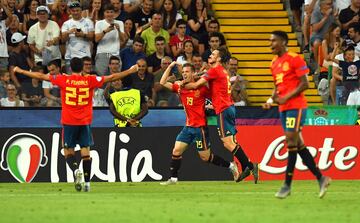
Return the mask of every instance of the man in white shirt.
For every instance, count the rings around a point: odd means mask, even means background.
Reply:
[[[18,98],[17,93],[17,91],[15,85],[11,84],[8,84],[6,87],[6,89],[8,97],[0,99],[0,106],[5,107],[24,107],[24,102]]]
[[[0,20],[0,69],[8,70],[8,56],[9,58],[8,52],[8,48],[6,38],[6,32],[7,28],[11,23],[13,18],[12,13],[8,8],[8,7],[1,3],[4,1],[0,1],[0,9],[3,9],[5,12],[7,16],[8,17],[4,20]]]
[[[96,22],[95,27],[95,41],[98,43],[97,47],[97,51],[95,60],[95,64],[96,70],[98,75],[109,75],[108,64],[110,56],[115,56],[119,57],[121,41],[124,41],[125,37],[124,30],[124,26],[123,22],[118,20],[114,20],[114,7],[109,4],[104,6],[104,19]]]
[[[59,107],[61,106],[60,89],[59,90],[58,86],[54,85],[49,81],[42,81],[42,86],[44,94],[44,95],[47,99],[46,107]],[[58,65],[55,61],[51,61],[47,66],[47,68],[49,72],[50,75],[60,75],[60,69]]]
[[[76,1],[70,2],[69,7],[71,14],[72,18],[68,20],[63,24],[61,29],[62,33],[61,38],[62,36],[62,42],[66,42],[65,64],[66,68],[66,72],[69,74],[71,73],[70,64],[70,60],[75,57],[81,58],[86,57],[91,57],[91,43],[94,38],[94,25],[92,21],[87,18],[83,18],[81,14],[82,12],[80,3]]]
[[[61,55],[59,46],[60,34],[60,29],[57,23],[53,21],[48,19],[50,11],[46,6],[39,6],[36,10],[37,17],[39,21],[32,26],[31,26],[28,33],[28,37],[27,41],[31,50],[35,56],[35,63],[38,65],[47,65],[51,61],[56,60],[60,67],[61,63]]]

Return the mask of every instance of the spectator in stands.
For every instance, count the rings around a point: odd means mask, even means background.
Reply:
[[[71,72],[70,64],[70,60],[75,57],[81,58],[86,57],[91,57],[91,50],[92,44],[91,44],[94,39],[94,24],[90,19],[86,18],[82,18],[81,13],[81,6],[79,2],[75,1],[69,4],[69,8],[71,13],[72,18],[66,21],[63,25],[61,31],[62,42],[67,44],[66,45],[65,63],[66,69],[66,74]]]
[[[69,20],[70,16],[68,12],[68,8],[67,5],[68,1],[66,0],[55,0],[53,5],[50,7],[49,5],[51,12],[51,20],[56,21],[59,27],[62,27],[63,23],[68,20]],[[69,2],[70,4],[72,3],[70,2]]]
[[[7,96],[6,98],[1,98],[0,101],[0,107],[24,107],[24,103],[21,99],[20,101],[18,94],[17,96],[17,91],[16,87],[12,84],[9,84],[6,86]]]
[[[122,71],[123,71],[129,68],[133,65],[135,65],[138,60],[141,59],[145,59],[146,57],[145,53],[143,52],[144,48],[144,41],[141,37],[137,36],[134,40],[134,44],[132,46],[121,50],[120,55],[121,59],[123,62],[122,67]]]
[[[166,88],[165,88],[160,84],[160,80],[165,71],[172,61],[171,57],[167,56],[165,56],[161,61],[161,67],[158,71],[154,73],[154,89],[156,93],[155,104],[159,107],[168,107],[170,103],[173,106],[177,106],[179,103],[178,99],[174,104],[173,100],[177,98],[175,93],[172,92]],[[175,72],[172,72],[167,81],[168,82],[175,82],[177,79]]]
[[[220,31],[220,26],[219,22],[215,19],[211,19],[208,25],[208,38],[206,42],[207,43],[200,43],[199,47],[203,47],[200,45],[204,45],[204,48],[205,50],[209,48],[210,47],[209,43],[210,35],[213,33],[217,32],[219,34],[220,40],[220,46],[226,46],[226,41],[224,36]],[[200,48],[199,51],[200,53]]]
[[[82,12],[82,16],[85,18],[88,18],[92,20],[95,25],[97,23],[95,22],[102,20],[103,18],[103,12],[104,14],[102,7],[101,0],[90,0],[89,9],[85,10]]]
[[[15,15],[13,15],[13,17],[12,21],[9,26],[6,32],[6,40],[8,47],[8,53],[10,53],[13,49],[14,45],[11,41],[11,38],[14,33],[18,32],[23,34],[20,30],[20,25],[18,17]]]
[[[358,88],[356,89],[353,90],[355,91],[350,92],[349,97],[348,97],[346,105],[350,106],[355,105],[359,106],[360,104],[360,89]]]
[[[26,1],[25,6],[25,10],[28,12],[24,14],[24,19],[23,26],[22,30],[27,36],[29,28],[38,22],[37,16],[36,14],[36,10],[40,3],[38,0],[32,0],[30,1]]]
[[[191,63],[194,53],[194,42],[193,44],[192,40],[186,40],[185,42],[184,40],[183,51],[184,53],[177,57],[177,61],[178,67],[179,72],[181,73],[182,69],[182,65],[184,65],[186,63]]]
[[[184,41],[189,40],[191,40],[191,37],[187,35],[185,35],[186,30],[186,26],[187,22],[182,19],[178,19],[176,23],[176,34],[171,37],[169,45],[170,45],[172,54],[174,57],[175,58],[179,56],[179,55],[183,53],[183,45]]]
[[[348,32],[348,36],[354,44],[355,46],[355,54],[360,57],[360,24],[358,23],[353,23],[349,25]]]
[[[340,11],[339,18],[340,24],[341,22],[342,35],[346,35],[349,27],[351,23],[359,23],[360,13],[360,1],[358,0],[351,0],[351,5],[348,7]]]
[[[164,0],[154,0],[154,7],[155,11],[161,11],[161,8],[164,4]],[[179,9],[180,9],[181,6],[180,1],[184,1],[182,0],[174,0],[174,4],[178,10]],[[186,1],[190,1],[192,0],[188,0]]]
[[[241,80],[241,76],[235,76],[230,80],[231,84],[231,97],[234,102],[234,105],[237,106],[244,106],[249,105],[248,97],[246,91],[246,90],[243,86],[243,81]]]
[[[196,48],[198,48],[199,44],[199,43],[203,43],[207,42],[207,30],[208,24],[210,20],[207,14],[207,10],[206,5],[204,0],[192,0],[190,8],[190,12],[188,18],[188,24],[190,28],[190,33],[192,38],[193,36],[193,41]]]
[[[7,11],[11,12],[11,14],[16,15],[18,18],[21,25],[22,25],[23,21],[23,15],[22,11],[21,11],[17,9],[17,5],[18,1],[14,0],[5,0],[7,1],[2,0],[3,5],[0,5],[1,7],[4,11],[2,11],[1,18],[5,19],[9,16]]]
[[[97,47],[97,51],[95,61],[96,70],[98,75],[107,75],[109,74],[107,65],[109,61],[110,56],[118,56],[119,58],[120,48],[121,42],[125,41],[124,26],[122,21],[114,20],[114,7],[109,4],[104,6],[104,19],[96,22],[95,27],[95,40],[98,44]]]
[[[30,83],[32,79],[24,75],[18,73],[14,73],[14,67],[18,66],[22,69],[30,70],[30,68],[34,66],[26,50],[25,51],[24,39],[27,37],[17,32],[12,35],[11,40],[11,41],[14,46],[13,51],[10,53],[9,58],[9,70],[11,78],[15,86],[19,89],[24,82]]]
[[[168,32],[162,28],[162,18],[161,14],[157,13],[156,13],[154,14],[153,14],[150,27],[142,32],[141,37],[144,39],[145,43],[146,55],[148,56],[155,52],[156,51],[155,42],[155,37],[160,36],[164,37],[165,41],[165,49],[166,53],[170,54],[169,41],[170,37]]]
[[[147,64],[148,68],[147,69],[148,73],[153,74],[158,70],[160,69],[161,65],[161,61],[165,56],[169,56],[165,51],[165,41],[164,37],[160,36],[158,36],[155,38],[155,42],[156,52],[147,57]]]
[[[10,83],[10,73],[5,69],[1,69],[0,72],[0,98],[6,98],[7,96],[6,86]]]
[[[143,93],[144,93],[149,107],[151,107],[155,106],[155,102],[154,100],[156,97],[156,93],[154,89],[154,75],[147,73],[147,64],[145,59],[139,59],[137,62],[139,68],[137,73],[131,75],[132,81],[132,88],[138,89]]]
[[[319,0],[305,0],[304,3],[304,15],[303,24],[303,28],[304,46],[303,51],[304,53],[308,53],[310,49],[309,47],[310,29],[310,24],[311,16],[313,12],[315,6],[318,1]]]
[[[170,35],[172,35],[176,33],[176,22],[180,19],[182,19],[182,15],[177,12],[177,8],[175,2],[175,0],[164,0],[163,3],[162,8],[161,6],[160,13],[162,14],[163,22],[163,28],[168,31]]]
[[[122,10],[122,2],[119,0],[112,0],[110,1],[111,3],[114,7],[114,16],[115,20],[119,20],[123,22],[124,23],[127,17],[128,19],[129,15],[126,11]]]
[[[111,98],[110,109],[111,112],[114,117],[115,127],[141,127],[141,120],[148,112],[148,108],[144,94],[140,90],[136,89],[132,89],[132,78],[127,77],[122,80],[123,84],[123,88],[119,91],[115,92],[110,95]],[[131,103],[128,103],[127,98],[131,98]]]
[[[133,13],[139,9],[142,3],[142,0],[123,0],[124,11],[126,11],[128,13]]]
[[[304,5],[304,0],[290,0],[290,8],[292,12],[293,17],[295,25],[295,29],[297,32],[301,32],[301,10],[303,3]]]
[[[195,74],[200,75],[203,73],[206,68],[206,64],[202,59],[201,55],[198,53],[196,51],[193,55],[192,59],[192,63],[194,67],[195,71],[194,72]]]
[[[25,106],[37,107],[42,106],[46,106],[46,99],[44,96],[42,87],[40,82],[39,79],[33,78],[32,78],[31,82],[26,82],[22,85],[21,92],[21,98],[24,102]],[[44,72],[41,66],[36,66],[32,68],[32,72],[37,72],[44,73]]]
[[[109,60],[109,72],[110,74],[117,73],[121,71],[121,59],[120,61],[119,57],[113,56],[111,56]]]
[[[4,18],[4,15],[1,15],[0,20],[0,69],[8,69],[8,56],[9,58],[8,51],[8,47],[6,39],[6,31],[7,27],[11,24],[13,18],[12,13],[8,8],[7,5],[3,4],[3,1],[0,1],[0,8],[3,8],[4,12],[6,15]],[[2,19],[5,18],[6,18],[7,19]]]
[[[202,57],[204,61],[207,61],[209,57],[212,53],[213,51],[218,49],[220,46],[221,42],[220,33],[216,32],[214,32],[210,34],[209,39],[209,43],[208,43],[210,47],[203,53]]]
[[[243,78],[238,72],[238,59],[235,57],[231,57],[229,60],[228,65],[228,69],[230,77],[230,80],[234,80],[231,82],[234,82],[236,80],[241,83],[240,84],[242,89],[246,89],[246,85],[248,84],[248,81]]]
[[[131,17],[134,22],[136,27],[139,31],[138,30],[139,33],[150,27],[152,17],[155,12],[153,9],[153,4],[154,4],[153,0],[143,0],[143,2],[140,8],[138,8],[135,12],[131,14]]]
[[[35,58],[35,63],[38,65],[42,65],[46,66],[49,62],[49,61],[56,60],[59,66],[61,63],[61,56],[59,46],[60,35],[60,31],[59,27],[57,23],[48,19],[50,11],[46,6],[39,6],[36,11],[38,19],[38,22],[29,29],[28,37],[27,41],[29,45],[30,49],[34,54]]]
[[[335,102],[333,99],[333,103],[339,105],[346,105],[346,103],[349,93],[352,89],[354,85],[358,84],[359,80],[359,75],[360,63],[359,59],[355,54],[353,44],[345,48],[342,58],[339,56],[335,57],[333,65],[333,79],[341,83],[336,86],[336,97]],[[332,86],[330,83],[330,93]]]
[[[127,47],[132,47],[135,36],[137,34],[136,32],[136,28],[134,24],[134,23],[131,18],[126,18],[124,22],[124,29],[125,39],[121,46],[121,49],[123,49]]]
[[[42,82],[42,86],[44,93],[44,95],[47,99],[46,106],[49,107],[59,107],[61,106],[60,89],[55,85],[48,81],[44,81]],[[47,66],[47,69],[50,75],[61,75],[60,70],[60,68],[57,62],[55,61],[50,61]]]
[[[319,47],[325,35],[331,24],[335,22],[335,18],[333,13],[335,12],[333,8],[333,1],[331,0],[320,0],[319,5],[320,3],[320,7],[315,9],[312,15],[311,19],[312,33],[310,41],[314,49],[314,58],[317,63],[318,63],[318,57]]]

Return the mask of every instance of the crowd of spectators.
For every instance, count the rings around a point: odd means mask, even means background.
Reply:
[[[88,74],[105,75],[128,69],[137,62],[140,71],[131,75],[133,88],[139,89],[145,96],[148,106],[179,106],[180,102],[176,95],[161,87],[159,83],[162,74],[172,61],[177,61],[178,65],[169,78],[173,81],[179,80],[181,76],[182,64],[193,62],[200,76],[207,68],[207,60],[212,51],[226,44],[224,36],[220,31],[220,26],[211,9],[211,0],[81,0],[0,0],[0,102],[0,106],[61,106],[59,89],[48,82],[41,82],[13,72],[14,67],[17,66],[23,69],[49,73],[53,75],[71,74],[70,60],[75,57],[84,58],[84,73]],[[231,71],[233,87],[232,94],[235,101],[240,105],[247,105],[246,84],[237,72],[238,60],[232,57],[228,66]],[[94,106],[108,106],[107,100],[103,97],[104,89],[99,89],[95,91]],[[121,81],[108,85],[112,90],[121,89]]]
[[[360,52],[360,0],[290,0],[290,5],[294,19],[294,23],[296,31],[302,31],[304,43],[303,50],[304,53],[311,52],[310,63],[312,66],[315,82],[318,88],[319,93],[322,97],[324,104],[339,105],[360,105],[360,93],[359,88],[360,64],[359,60]]]

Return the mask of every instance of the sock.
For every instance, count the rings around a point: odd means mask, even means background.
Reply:
[[[182,156],[174,156],[173,154],[170,166],[170,174],[172,178],[177,178],[178,176],[178,170],[180,169],[181,165]]]
[[[85,182],[90,182],[91,170],[91,166],[92,160],[90,159],[83,159],[83,166],[84,176]]]
[[[242,171],[247,167],[251,170],[253,169],[253,165],[249,160],[245,153],[242,149],[240,145],[236,145],[236,146],[232,152],[232,153],[239,161],[241,165]]]
[[[74,175],[75,173],[75,169],[76,171],[79,167],[78,164],[74,155],[67,155],[65,159],[67,164],[68,164],[71,169],[73,172]]]
[[[212,153],[211,152],[208,162],[213,164],[217,166],[229,168],[230,166],[230,162],[229,162],[225,160],[221,157]]]
[[[317,180],[320,180],[322,176],[322,175],[319,169],[316,165],[314,159],[308,149],[304,146],[300,148],[298,152],[304,163],[315,176],[316,176]]]
[[[288,161],[286,170],[285,183],[286,185],[290,187],[291,185],[292,180],[295,166],[297,158],[297,152],[296,147],[294,147],[295,151],[293,149],[291,152],[291,148],[289,148],[288,153]]]

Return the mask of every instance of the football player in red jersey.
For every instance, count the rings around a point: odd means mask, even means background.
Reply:
[[[160,184],[167,185],[176,184],[178,180],[178,171],[181,165],[182,155],[189,145],[195,142],[200,157],[203,161],[211,163],[218,166],[229,168],[234,177],[235,182],[239,178],[239,174],[236,163],[226,161],[221,157],[212,153],[210,149],[210,144],[206,117],[205,112],[205,101],[208,94],[208,87],[203,86],[195,90],[188,90],[181,87],[181,83],[177,82],[173,83],[167,81],[172,69],[176,64],[176,62],[172,62],[165,71],[160,81],[160,84],[172,91],[179,94],[180,99],[183,105],[186,116],[186,125],[178,135],[172,152],[172,158],[170,166],[170,179]],[[182,74],[184,82],[194,82],[195,70],[194,65],[187,63],[183,65]]]
[[[84,187],[84,191],[88,192],[90,189],[91,159],[90,154],[90,148],[93,144],[93,140],[90,127],[93,116],[93,109],[92,105],[94,89],[100,87],[107,82],[117,80],[122,78],[137,71],[137,65],[132,66],[131,68],[125,71],[107,76],[82,75],[83,61],[79,58],[73,58],[70,62],[71,70],[74,72],[70,75],[55,75],[45,74],[23,70],[18,67],[14,67],[14,71],[30,77],[48,81],[57,86],[61,89],[62,110],[61,117],[61,122],[63,126],[63,142],[65,157],[66,161],[75,174],[75,189],[80,192],[82,188],[81,178],[82,180],[82,173],[78,168],[78,164],[75,158],[75,154],[74,149],[77,144],[80,146],[83,165],[85,183]]]
[[[240,181],[244,179],[252,173],[254,176],[255,183],[257,183],[259,176],[258,163],[252,163],[236,140],[236,134],[237,132],[235,122],[236,111],[231,98],[231,85],[229,79],[229,74],[222,64],[225,64],[230,57],[229,53],[225,47],[221,47],[216,50],[214,50],[210,56],[208,61],[211,67],[200,79],[195,82],[185,84],[185,88],[190,89],[196,89],[208,83],[210,90],[210,95],[215,112],[217,115],[218,128],[219,134],[225,148],[233,154],[234,160],[239,167],[241,165],[242,172],[237,181]]]
[[[284,185],[280,189],[275,195],[278,198],[284,198],[290,195],[292,178],[297,158],[298,153],[305,164],[316,177],[319,183],[320,187],[319,197],[322,198],[325,194],[328,186],[331,180],[330,178],[322,175],[313,158],[306,146],[302,137],[301,130],[305,120],[307,104],[304,92],[309,86],[307,78],[309,70],[304,60],[298,54],[287,51],[288,35],[282,31],[273,31],[270,39],[272,52],[275,56],[271,63],[271,70],[274,81],[275,87],[273,95],[267,101],[263,106],[265,109],[269,109],[274,102],[279,105],[280,117],[285,134],[288,151],[288,161]]]

